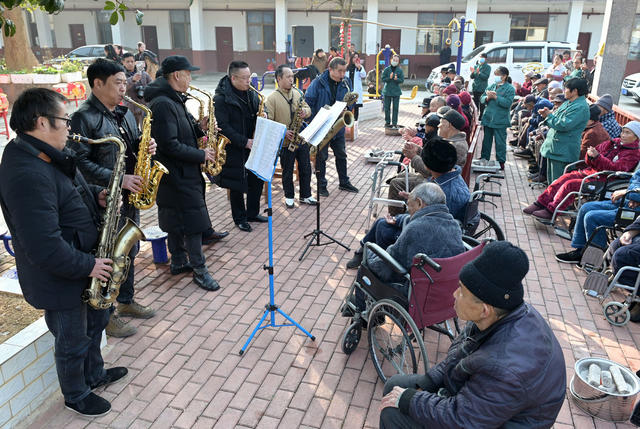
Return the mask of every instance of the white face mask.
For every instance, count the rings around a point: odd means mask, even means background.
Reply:
[[[396,66],[398,66],[399,62],[397,61],[391,61],[391,65],[395,67]]]
[[[494,81],[497,85],[498,84],[502,82],[502,80],[501,76],[496,75],[495,77],[494,75]]]

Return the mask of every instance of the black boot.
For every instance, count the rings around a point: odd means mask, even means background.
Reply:
[[[195,283],[200,287],[206,290],[211,291],[215,291],[220,289],[220,285],[215,281],[209,273],[206,267],[194,269],[193,274],[193,278]]]
[[[354,269],[358,268],[361,264],[363,259],[363,249],[362,247],[355,251],[354,255],[351,260],[348,261],[346,265],[347,269]]]

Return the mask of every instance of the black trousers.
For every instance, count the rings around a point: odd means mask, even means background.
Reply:
[[[330,146],[335,157],[335,163],[339,178],[339,185],[345,185],[351,182],[347,173],[347,155],[346,151],[344,133],[335,137],[321,150],[316,154],[316,169],[318,176],[318,185],[322,188],[327,188],[326,171],[326,162],[329,155],[328,152]]]
[[[168,232],[168,249],[171,254],[171,263],[177,266],[183,265],[188,261],[194,269],[205,268],[205,257],[202,248],[202,233],[200,233],[185,235],[173,232]]]
[[[285,197],[293,199],[295,195],[293,179],[293,173],[295,166],[295,161],[298,160],[298,177],[300,189],[300,199],[304,199],[311,196],[311,188],[310,184],[311,178],[311,168],[309,150],[309,146],[305,144],[298,147],[294,152],[290,151],[287,147],[283,147],[281,151],[280,160],[282,171],[282,180]]]
[[[473,98],[474,102],[479,110],[479,120],[481,119],[485,108],[485,105],[480,103],[480,98],[483,94],[483,92],[473,92]]]
[[[260,197],[262,193],[264,182],[252,173],[248,171],[246,171],[248,185],[246,201],[246,207],[245,202],[244,193],[236,190],[230,190],[230,202],[233,220],[237,224],[247,222],[247,219],[256,217],[259,213],[260,203]]]

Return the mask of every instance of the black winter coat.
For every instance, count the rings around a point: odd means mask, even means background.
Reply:
[[[123,106],[116,106],[116,113],[124,117],[121,130],[113,113],[108,110],[95,96],[91,95],[72,116],[71,132],[93,139],[99,139],[109,135],[122,138],[127,146],[126,174],[132,174],[135,166],[140,134],[134,115],[129,109]],[[117,145],[110,143],[89,145],[84,143],[74,142],[69,142],[69,147],[75,152],[78,167],[88,182],[100,186],[107,187],[118,155]]]
[[[157,144],[157,158],[169,171],[169,175],[164,175],[160,183],[156,201],[158,206],[159,226],[164,232],[173,232],[187,235],[200,233],[210,228],[211,224],[204,196],[205,183],[201,171],[201,165],[206,157],[204,151],[198,148],[197,139],[204,134],[185,107],[185,97],[173,89],[164,77],[159,77],[145,88],[145,97],[152,112],[152,134]]]
[[[97,244],[98,232],[96,225],[99,218],[97,195],[101,188],[88,185],[76,167],[71,152],[62,152],[33,137],[21,134],[6,145],[0,167],[0,205],[12,237],[19,280],[26,302],[39,309],[58,310],[71,309],[81,305],[82,291],[89,285],[89,276],[95,264],[94,256],[90,254]],[[50,159],[50,163],[38,158],[38,152],[44,152]]]
[[[215,117],[222,134],[229,138],[231,142],[226,148],[227,158],[221,173],[214,179],[220,187],[247,193],[247,174],[254,174],[244,168],[245,163],[251,150],[244,148],[248,140],[253,138],[260,101],[258,95],[252,90],[248,90],[248,104],[241,100],[237,94],[233,91],[231,82],[228,76],[224,76],[220,81],[215,91]]]

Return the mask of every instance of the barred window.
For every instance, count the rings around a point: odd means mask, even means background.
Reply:
[[[439,12],[435,13],[429,12],[420,12],[418,15],[418,27],[421,29],[417,31],[416,54],[438,54],[445,46],[445,42],[448,37],[448,25],[453,17],[452,13],[444,12]]]
[[[190,19],[189,10],[170,10],[170,19],[172,42],[173,49],[191,49]]]
[[[113,44],[111,25],[109,19],[112,12],[102,10],[97,12],[96,17],[97,18],[98,42],[101,44]]]
[[[511,14],[511,22],[510,41],[542,41],[546,40],[549,17],[547,14]]]
[[[247,18],[248,44],[248,51],[271,51],[275,50],[275,15],[274,11],[247,11]]]

